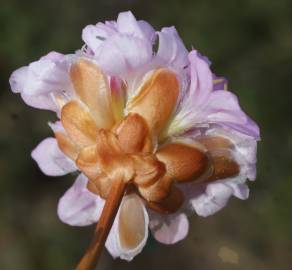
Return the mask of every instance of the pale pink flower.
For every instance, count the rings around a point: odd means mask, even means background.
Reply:
[[[99,165],[98,160],[104,162],[101,152],[105,150],[105,155],[118,148],[114,155],[119,155],[122,150],[136,162],[155,168],[153,177],[142,184],[130,174],[136,190],[125,195],[105,246],[113,257],[119,257],[126,260],[132,260],[145,246],[148,236],[148,228],[158,241],[167,244],[173,244],[186,237],[189,227],[186,211],[191,210],[204,217],[215,213],[226,205],[231,196],[244,200],[250,195],[246,179],[255,180],[256,174],[256,150],[259,133],[258,127],[242,110],[235,95],[227,90],[227,80],[212,73],[209,61],[195,50],[187,50],[174,27],[166,27],[157,32],[146,22],[136,20],[131,12],[119,13],[118,20],[86,26],[83,31],[82,36],[85,46],[74,54],[68,55],[52,52],[36,61],[13,72],[10,81],[12,91],[21,95],[26,104],[36,108],[55,111],[59,121],[49,124],[56,136],[44,140],[33,150],[32,157],[46,175],[59,176],[76,171],[81,172],[75,182],[59,201],[58,214],[62,221],[73,226],[84,226],[98,222],[107,192],[107,186],[102,180],[111,182],[112,168],[108,171],[106,165]],[[128,122],[134,123],[135,129],[128,134],[136,133],[144,136],[143,147],[138,154],[129,152],[123,143],[131,143],[118,132],[125,127],[129,129]],[[166,183],[166,188],[173,187],[182,197],[175,197],[177,201],[167,200],[164,194],[158,201],[152,198],[157,190],[149,188],[163,181],[164,177],[171,179],[171,183]],[[150,131],[149,135],[143,128],[144,122]],[[157,41],[159,45],[157,51],[152,50]],[[141,173],[140,169],[134,172],[135,177]],[[93,184],[99,185],[103,184],[94,190]],[[162,163],[165,169],[157,169]],[[99,183],[94,182],[98,175]],[[186,176],[184,172],[193,172]],[[105,145],[99,146],[103,140]],[[167,196],[172,193],[168,189]],[[98,141],[96,147],[94,138]],[[124,167],[129,166],[126,161]],[[117,146],[117,141],[122,144]]]

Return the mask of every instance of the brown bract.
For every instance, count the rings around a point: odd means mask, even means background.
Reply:
[[[184,196],[177,185],[185,182],[202,181],[202,177],[206,175],[203,181],[212,181],[235,175],[239,172],[239,167],[230,154],[233,144],[224,138],[218,137],[201,138],[199,142],[201,146],[178,142],[166,143],[162,146],[158,145],[157,139],[159,135],[170,120],[175,108],[179,94],[179,83],[175,73],[166,69],[157,69],[142,86],[139,92],[128,104],[127,109],[129,113],[123,118],[118,118],[112,102],[119,103],[116,97],[111,96],[111,90],[107,78],[95,64],[84,60],[82,60],[72,65],[70,75],[77,97],[64,105],[61,111],[61,121],[64,128],[64,132],[59,131],[55,133],[60,149],[70,158],[75,161],[78,167],[89,179],[88,189],[105,199],[109,196],[110,188],[117,179],[122,179],[125,184],[133,186],[130,192],[135,192],[142,198],[148,207],[163,213],[171,213],[177,211],[184,202]],[[126,207],[135,213],[135,207],[130,205]],[[126,244],[131,246],[131,240]],[[126,87],[123,83],[121,87]]]

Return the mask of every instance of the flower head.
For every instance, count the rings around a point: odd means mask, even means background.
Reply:
[[[49,124],[54,133],[54,137],[45,139],[32,151],[32,156],[44,173],[53,176],[58,176],[75,171],[81,172],[74,184],[59,201],[58,214],[62,221],[72,226],[83,226],[98,222],[105,202],[115,181],[122,181],[127,187],[105,246],[114,257],[130,260],[142,250],[147,240],[149,227],[155,239],[163,243],[172,244],[183,239],[187,234],[189,225],[185,212],[192,210],[202,217],[214,214],[225,206],[232,195],[241,199],[248,199],[249,191],[246,180],[254,180],[256,176],[256,149],[259,132],[258,126],[242,111],[234,94],[227,90],[227,80],[212,73],[209,60],[194,50],[188,52],[174,27],[168,27],[156,32],[146,21],[137,21],[131,12],[119,13],[118,20],[86,26],[81,35],[85,43],[82,49],[69,56],[53,52],[28,65],[17,70],[11,75],[10,82],[12,91],[20,94],[24,101],[30,106],[55,111],[58,118],[57,122]],[[158,50],[154,51],[154,43],[159,42]]]

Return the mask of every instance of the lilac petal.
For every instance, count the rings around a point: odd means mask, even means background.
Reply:
[[[46,138],[33,150],[31,154],[32,158],[36,161],[39,167],[43,173],[49,176],[61,176],[77,170],[75,163],[66,156],[59,148],[57,142],[55,138]]]
[[[176,113],[173,120],[169,126],[168,135],[171,136],[176,134],[185,132],[192,128],[202,124],[207,124],[204,114],[202,118],[202,111],[207,104],[207,101],[212,91],[213,86],[212,73],[210,69],[209,64],[206,60],[202,58],[200,54],[196,50],[192,50],[188,55],[188,58],[190,66],[189,70],[190,84],[186,84],[186,87],[182,91],[181,99],[178,105]]]
[[[56,93],[61,94],[65,91],[69,94],[73,91],[68,72],[72,56],[68,56],[55,52],[51,52],[45,56],[41,58],[37,61],[33,62],[27,66],[21,68],[12,73],[9,81],[13,92],[20,93],[25,102],[30,106],[42,109],[47,109],[55,111],[58,110],[52,95]]]
[[[50,52],[46,55],[40,58],[42,60],[50,60],[54,62],[63,61],[64,59],[64,55],[55,51],[52,51]]]
[[[48,58],[44,58],[30,64],[28,67],[27,77],[24,85],[23,92],[28,95],[35,95],[48,93],[56,91],[59,91],[67,89],[71,87],[68,71],[59,61],[54,61]]]
[[[15,93],[20,93],[22,98],[26,104],[32,107],[42,109],[46,109],[50,110],[55,111],[57,110],[57,106],[50,95],[49,94],[39,95],[28,95],[23,92],[28,76],[29,71],[29,67],[25,66],[20,68],[13,72],[9,80],[10,86],[11,86],[11,90]]]
[[[14,71],[11,75],[9,81],[11,89],[14,93],[20,93],[23,91],[24,85],[25,84],[28,71],[28,67],[26,66],[24,66]]]
[[[198,215],[205,217],[213,214],[225,207],[229,199],[232,195],[234,190],[230,187],[224,184],[219,182],[215,182],[215,183],[208,184],[204,193],[190,200],[191,204]]]
[[[204,102],[206,102],[206,100],[210,94],[213,88],[213,82],[212,73],[210,69],[209,64],[196,50],[193,50],[189,53],[188,57],[190,64],[190,71],[191,81],[189,93],[188,97],[192,100],[193,105],[198,107]]]
[[[158,31],[159,41],[159,46],[157,54],[157,58],[165,64],[173,67],[177,69],[181,69],[188,65],[188,57],[187,59],[188,52],[185,47],[175,28],[176,27],[167,27],[162,29],[159,33]]]
[[[187,217],[184,213],[180,213],[168,215],[161,215],[153,212],[150,217],[150,227],[152,234],[156,240],[164,244],[174,244],[182,240],[187,236],[189,228],[189,223]]]
[[[10,80],[11,87],[13,92],[19,92],[23,93],[27,95],[38,95],[47,93],[57,91],[65,90],[71,86],[69,77],[68,72],[68,66],[65,60],[65,56],[56,52],[52,52],[37,61],[33,62],[27,66],[19,69],[12,73]]]
[[[248,186],[244,183],[240,184],[241,183],[227,182],[226,181],[226,185],[227,185],[233,189],[233,195],[238,198],[242,200],[244,200],[248,199],[249,195],[249,190]]]
[[[206,108],[204,112],[206,114],[206,118],[213,122],[230,122],[241,123],[246,121],[246,116],[241,109],[239,105],[237,97],[232,93],[228,91],[220,90],[212,92],[208,100],[208,104],[206,104]]]
[[[258,140],[259,138],[259,129],[255,122],[250,119],[243,111],[239,105],[237,97],[231,92],[223,90],[218,90],[214,91],[214,85],[213,80],[214,76],[211,71],[207,62],[194,50],[189,54],[190,68],[190,75],[191,83],[189,89],[186,90],[179,105],[175,116],[169,128],[168,133],[169,136],[186,132],[191,129],[202,127],[206,127],[209,125],[217,124],[235,130]]]
[[[88,180],[84,175],[80,174],[74,183],[66,192],[59,201],[58,208],[58,216],[63,222],[72,226],[86,226],[97,222],[100,217],[102,210],[104,206],[104,200],[98,196],[91,192],[86,188]]]
[[[107,249],[114,258],[118,257],[125,260],[130,261],[137,255],[140,253],[146,244],[148,237],[148,231],[149,219],[148,214],[140,198],[136,194],[132,194],[124,197],[117,215],[105,245]],[[135,206],[140,208],[140,211],[143,211],[144,221],[143,237],[137,246],[130,248],[123,246],[121,239],[120,221],[121,209],[125,205],[125,201],[126,202],[134,203]],[[131,216],[131,212],[124,212],[125,214],[129,213]],[[124,220],[127,220],[127,217],[124,217]]]
[[[260,140],[260,131],[259,127],[254,120],[253,120],[247,116],[246,117],[246,121],[244,125],[241,123],[229,123],[225,122],[224,125],[229,128],[237,131],[241,133],[251,137],[257,140]]]
[[[152,43],[154,43],[156,38],[156,33],[154,29],[148,22],[141,20],[139,20],[138,23],[141,30],[143,32],[144,38]]]
[[[98,53],[98,50],[100,46],[104,41],[106,39],[115,32],[114,30],[108,27],[103,24],[100,23],[95,26],[96,25],[89,25],[84,28],[82,32],[82,38],[85,43],[94,53]]]
[[[104,41],[100,49],[99,54],[97,57],[97,61],[100,66],[111,75],[124,74],[132,71],[144,65],[150,61],[152,57],[152,46],[150,42],[145,42],[145,40],[135,37],[118,34],[111,37]]]
[[[59,109],[57,105],[53,100],[51,96],[52,95],[35,95],[37,96],[27,95],[21,92],[21,96],[23,100],[26,104],[30,106],[38,109],[42,109],[54,111],[56,112]]]
[[[155,35],[155,31],[152,26],[145,21],[141,20],[137,21],[133,14],[129,11],[127,12],[123,12],[119,14],[117,21],[117,30],[121,33],[130,35],[138,37],[152,43],[154,40]]]
[[[207,105],[202,114],[202,118],[206,118],[208,122],[222,124],[234,129],[240,132],[255,138],[255,139],[259,139],[259,131],[258,127],[242,110],[239,105],[237,97],[232,93],[228,91],[220,90],[212,92],[209,98]]]
[[[149,36],[150,38],[155,32],[153,28],[147,23],[143,21],[137,21],[133,14],[129,11],[128,12],[124,12],[120,13],[117,19],[117,30],[122,34],[127,34],[133,36],[135,36],[139,38],[149,40]]]

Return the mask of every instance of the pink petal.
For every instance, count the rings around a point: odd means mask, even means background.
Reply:
[[[64,65],[58,61],[53,60],[48,57],[46,57],[31,63],[28,67],[27,77],[24,85],[23,92],[28,95],[35,95],[42,94],[69,89],[71,87],[70,80],[68,75],[68,71]]]
[[[205,192],[194,198],[190,201],[194,209],[198,215],[205,217],[213,214],[225,207],[229,199],[232,195],[234,190],[230,187],[224,184],[219,182],[215,182],[207,185]]]
[[[64,155],[58,147],[57,142],[55,138],[46,138],[33,150],[31,154],[32,158],[36,161],[39,167],[43,173],[49,176],[59,176],[64,175],[68,173],[76,171],[77,169],[74,162]]]
[[[114,258],[118,257],[125,260],[130,261],[137,255],[140,253],[146,244],[148,237],[148,233],[149,219],[148,214],[140,198],[137,195],[134,194],[130,195],[124,196],[121,206],[117,215],[110,233],[106,242],[106,248]],[[128,200],[134,200],[137,202],[134,202],[137,207],[141,207],[143,212],[144,218],[144,234],[142,239],[140,243],[136,247],[132,248],[127,248],[122,245],[119,227],[120,222],[120,218],[121,208],[123,207],[123,203]]]
[[[107,72],[112,75],[120,74],[124,74],[132,71],[144,65],[150,61],[152,57],[152,44],[144,40],[133,36],[129,36],[118,34],[111,37],[104,41],[100,49],[98,56],[96,56],[98,64]]]
[[[155,31],[147,22],[143,21],[137,21],[133,14],[129,11],[127,12],[123,12],[119,14],[117,21],[117,30],[121,33],[130,35],[138,37],[149,41],[153,40],[153,36],[155,35]]]
[[[28,71],[28,67],[26,66],[24,66],[14,71],[11,75],[9,81],[11,89],[14,93],[20,93],[23,91],[24,85],[25,84]]]
[[[232,129],[249,136],[257,140],[259,139],[259,129],[255,122],[250,119],[242,110],[235,95],[229,91],[221,90],[213,90],[213,75],[209,67],[209,64],[194,50],[189,54],[190,66],[190,75],[191,83],[189,88],[183,96],[182,100],[181,100],[175,117],[169,128],[169,134],[173,135],[177,132],[185,132],[191,129],[202,127],[205,127],[211,124],[215,124]]]
[[[154,42],[156,38],[156,34],[154,29],[148,22],[141,20],[139,20],[138,23],[141,30],[143,34],[144,38],[152,43],[154,43]]]
[[[200,119],[202,122],[205,121],[209,123],[219,124],[228,127],[241,133],[249,136],[257,140],[259,139],[259,129],[256,123],[247,116],[243,111],[240,106],[237,98],[234,94],[229,91],[222,90],[218,90],[212,92],[208,99],[206,106],[201,112]]]
[[[248,186],[244,183],[240,184],[241,183],[227,182],[226,181],[226,185],[227,185],[233,189],[233,195],[238,198],[242,200],[244,200],[248,199],[249,195],[249,190]]]
[[[96,25],[89,25],[84,28],[82,32],[82,38],[85,43],[94,53],[98,53],[98,50],[100,46],[104,41],[107,38],[115,32],[115,31],[108,27],[103,24],[100,23],[95,26]]]
[[[136,19],[132,13],[133,12],[128,11],[127,12],[123,12],[119,13],[117,20],[117,29],[119,33],[131,35],[141,38],[144,38],[143,32],[142,32]]]
[[[54,62],[63,61],[64,59],[64,55],[60,53],[55,51],[52,51],[50,52],[46,55],[40,58],[42,60],[50,60]]]
[[[30,67],[26,66],[20,68],[13,72],[9,80],[11,88],[11,90],[15,93],[20,93],[22,98],[26,104],[32,107],[40,109],[46,109],[54,111],[58,110],[57,109],[57,107],[51,96],[49,94],[37,95],[28,95],[23,92],[26,84],[28,76],[29,68]]]
[[[188,57],[187,59],[188,52],[185,47],[175,28],[176,27],[167,27],[162,29],[159,33],[158,31],[159,41],[159,46],[157,54],[157,58],[161,61],[166,65],[170,65],[176,69],[181,69],[188,65]]]
[[[68,96],[72,91],[72,87],[68,73],[71,56],[65,56],[56,52],[51,52],[45,56],[41,58],[37,61],[33,62],[27,66],[21,68],[12,73],[9,81],[13,92],[20,93],[25,102],[29,105],[36,108],[54,110],[52,111],[57,111],[57,107],[53,99],[52,94],[57,93],[62,94],[65,90]]]
[[[104,200],[87,190],[86,186],[87,186],[88,179],[84,175],[80,174],[74,183],[66,192],[59,201],[58,208],[58,216],[63,222],[72,226],[86,226],[97,222],[101,214],[104,204]]]
[[[181,213],[169,215],[160,215],[153,212],[150,217],[150,227],[152,234],[156,240],[164,244],[174,244],[182,240],[187,236],[189,228],[189,223],[187,217],[184,213]]]
[[[192,102],[197,108],[204,103],[210,94],[213,88],[213,82],[212,73],[209,66],[209,63],[201,57],[199,53],[195,49],[189,53],[188,57],[190,64],[190,71],[191,81],[189,93],[188,98],[192,98]]]
[[[53,100],[51,96],[46,94],[42,95],[27,95],[23,93],[21,93],[21,96],[23,100],[26,104],[30,106],[38,109],[42,109],[49,110],[57,112],[58,111],[58,107],[56,103]]]

